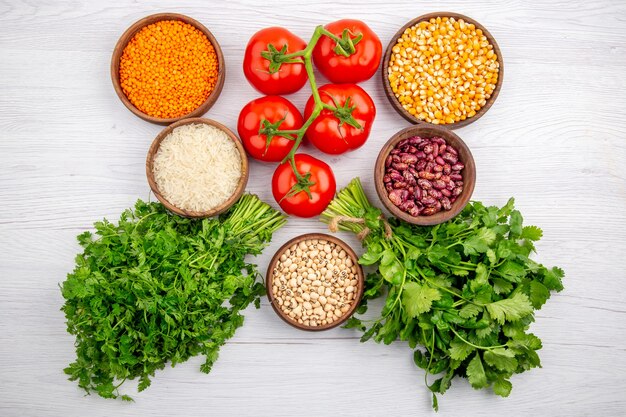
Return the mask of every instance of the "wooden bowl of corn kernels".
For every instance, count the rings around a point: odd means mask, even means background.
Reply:
[[[267,296],[276,314],[287,323],[301,330],[316,331],[326,330],[340,325],[352,315],[360,303],[364,289],[364,277],[362,269],[358,263],[358,256],[345,242],[331,235],[316,233],[312,233],[299,236],[287,242],[276,252],[269,265],[266,277]]]
[[[393,107],[404,118],[414,124],[427,123],[441,125],[451,129],[463,127],[477,120],[485,114],[496,100],[502,85],[504,69],[501,52],[494,38],[481,24],[466,16],[450,12],[436,12],[423,15],[408,22],[392,38],[384,54],[382,76],[385,93]]]

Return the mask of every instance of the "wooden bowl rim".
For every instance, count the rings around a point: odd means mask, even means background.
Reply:
[[[454,132],[446,128],[428,123],[410,126],[397,132],[384,144],[379,153],[375,165],[374,179],[376,191],[382,203],[395,217],[412,224],[424,226],[431,226],[445,222],[453,218],[460,213],[470,200],[475,187],[476,175],[475,162],[471,151],[465,142]],[[414,217],[403,211],[393,204],[389,198],[383,182],[383,178],[385,170],[385,161],[390,152],[399,141],[414,136],[419,136],[429,138],[435,136],[440,136],[457,149],[460,154],[464,154],[463,158],[459,158],[465,165],[463,172],[463,192],[452,205],[451,210],[439,212],[431,216],[422,216]]]
[[[238,138],[232,131],[222,124],[214,120],[205,118],[185,118],[166,127],[155,137],[148,151],[146,162],[146,173],[149,185],[152,191],[160,202],[169,210],[174,213],[181,216],[191,218],[205,218],[218,215],[229,209],[242,195],[245,190],[249,175],[249,169],[247,155],[243,146]],[[206,124],[217,128],[225,132],[230,139],[234,142],[240,154],[242,163],[242,172],[236,188],[233,194],[222,204],[210,210],[203,212],[192,211],[179,208],[169,202],[161,193],[154,177],[153,166],[153,161],[163,139],[176,128],[188,124]]]
[[[114,89],[117,95],[124,105],[134,114],[142,119],[155,124],[168,125],[174,122],[187,118],[197,117],[202,115],[208,111],[214,104],[220,95],[225,81],[225,60],[219,43],[212,33],[202,24],[198,21],[186,15],[175,13],[157,13],[145,17],[135,22],[121,35],[116,44],[112,55],[110,67],[110,74]],[[139,30],[148,25],[165,20],[176,20],[184,22],[193,26],[202,32],[208,39],[214,47],[218,60],[218,74],[216,84],[213,90],[202,104],[188,114],[174,118],[160,118],[152,116],[142,112],[133,105],[123,91],[120,84],[119,77],[119,69],[120,59],[126,46]]]
[[[335,236],[322,233],[309,233],[297,236],[284,243],[274,254],[268,266],[266,277],[267,296],[270,304],[278,316],[288,324],[301,330],[310,331],[321,331],[330,329],[338,326],[342,324],[352,316],[359,305],[363,295],[365,282],[364,275],[362,268],[358,261],[359,258],[350,245]],[[353,303],[348,311],[337,320],[331,323],[322,326],[314,327],[306,326],[293,320],[283,313],[281,309],[276,306],[272,288],[274,269],[281,255],[291,246],[299,243],[304,240],[313,240],[311,239],[325,240],[332,242],[341,247],[351,258],[356,268],[358,285],[356,296]]]
[[[382,76],[383,80],[383,89],[389,101],[398,114],[411,123],[419,125],[422,124],[426,125],[441,126],[451,129],[457,129],[468,125],[474,122],[483,116],[492,106],[496,100],[500,92],[502,86],[504,75],[504,63],[501,51],[493,35],[481,24],[474,19],[458,13],[457,12],[434,12],[425,14],[411,20],[395,33],[388,45],[383,56]],[[462,19],[472,24],[481,29],[489,41],[498,57],[499,66],[498,79],[494,90],[491,96],[483,107],[473,116],[460,121],[449,124],[440,124],[438,125],[418,119],[405,110],[393,93],[387,74],[389,60],[392,53],[392,49],[407,28],[411,27],[420,22],[437,17],[452,17],[456,19]]]

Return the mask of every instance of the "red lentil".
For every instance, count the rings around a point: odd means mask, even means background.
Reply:
[[[144,27],[134,36],[125,48],[120,59],[120,83],[125,95],[136,108],[150,116],[162,118],[174,118],[186,115],[197,108],[205,101],[216,86],[219,65],[217,55],[213,46],[209,40],[200,30],[189,24],[175,20],[164,20]]]

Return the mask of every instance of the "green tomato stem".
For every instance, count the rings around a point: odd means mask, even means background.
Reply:
[[[284,59],[294,59],[300,56],[303,60],[314,102],[314,108],[309,118],[305,121],[301,128],[297,130],[283,131],[295,136],[291,150],[281,162],[282,163],[289,162],[297,181],[289,192],[303,188],[311,198],[310,191],[307,191],[310,186],[315,184],[310,181],[298,171],[295,162],[295,154],[301,143],[308,128],[324,109],[334,111],[336,108],[322,102],[317,86],[314,73],[312,61],[312,53],[317,43],[322,36],[327,36],[336,41],[340,41],[340,39],[320,25],[315,28],[311,38],[305,49],[284,55]]]

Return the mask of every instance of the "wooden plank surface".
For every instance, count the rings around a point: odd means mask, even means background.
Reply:
[[[118,36],[133,22],[148,14],[164,11],[182,12],[204,23],[219,40],[227,60],[226,88],[208,116],[235,128],[237,115],[244,103],[258,95],[244,79],[241,69],[243,49],[251,34],[263,27],[281,24],[307,40],[315,25],[348,16],[364,20],[376,31],[385,45],[396,30],[412,17],[444,9],[469,15],[484,24],[498,40],[507,66],[503,88],[496,104],[480,121],[457,131],[475,153],[478,177],[474,198],[490,204],[502,204],[513,194],[527,222],[544,229],[537,259],[566,269],[565,291],[553,297],[538,315],[532,330],[543,339],[542,368],[513,377],[513,392],[507,400],[471,389],[465,381],[455,380],[452,388],[440,401],[440,416],[535,415],[568,416],[626,416],[626,306],[626,121],[626,4],[622,1],[449,1],[433,2],[363,0],[359,2],[259,1],[232,0],[219,3],[196,0],[136,2],[128,0],[105,2],[0,0],[0,202],[0,416],[193,416],[292,415],[397,416],[430,414],[430,398],[423,385],[423,372],[412,364],[410,349],[400,342],[389,346],[359,343],[357,333],[340,328],[314,335],[290,328],[277,318],[267,303],[246,312],[246,324],[222,350],[211,375],[199,373],[200,358],[158,373],[151,387],[130,404],[84,396],[74,383],[67,381],[61,369],[73,360],[73,338],[66,333],[58,284],[72,268],[77,234],[105,215],[112,219],[137,199],[150,197],[143,167],[148,146],[161,128],[134,117],[116,97],[108,75],[110,55]],[[373,200],[372,168],[379,148],[396,131],[408,125],[387,103],[378,76],[363,85],[375,100],[379,112],[369,141],[363,148],[344,156],[331,157],[306,149],[333,165],[340,187],[359,175]],[[286,240],[301,233],[326,230],[318,221],[292,218],[257,262],[263,270],[275,250]],[[274,167],[253,162],[248,190],[273,203],[268,183]],[[310,93],[305,89],[290,97],[301,108]],[[361,252],[352,236],[340,235]]]

